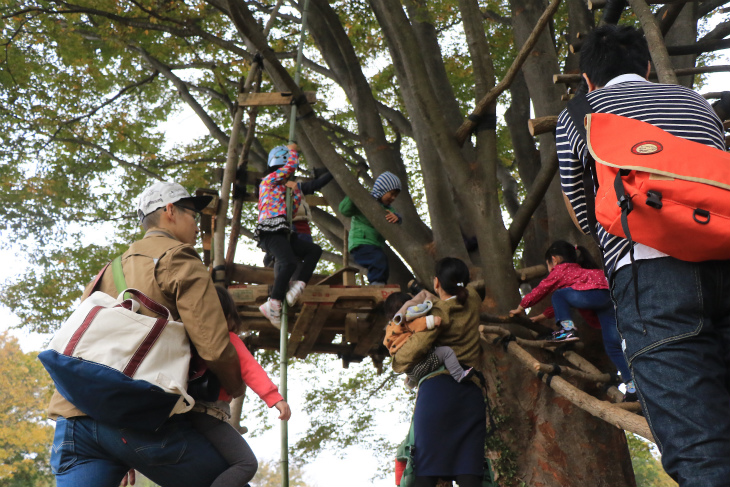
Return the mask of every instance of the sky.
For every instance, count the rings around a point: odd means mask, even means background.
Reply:
[[[346,460],[339,459],[329,452],[323,453],[313,462],[304,467],[305,477],[311,487],[388,487],[395,485],[392,476],[370,483],[378,467],[378,460],[368,451],[361,448],[352,447],[346,450]],[[206,129],[191,110],[183,110],[180,114],[161,126],[161,130],[185,139],[205,133]],[[289,398],[293,413],[289,432],[290,444],[303,435],[308,423],[297,399],[303,396],[304,391],[298,390],[296,377],[290,375],[289,380],[290,387]],[[278,459],[280,447],[280,430],[276,427],[255,438],[246,437],[257,456],[261,459]],[[11,249],[0,251],[0,258],[4,264],[0,268],[0,282],[10,279],[20,274],[28,264]],[[42,350],[51,336],[30,333],[15,329],[10,332],[20,340],[24,352]],[[699,91],[702,93],[726,90],[730,89],[730,73],[716,73],[710,75],[708,84]],[[18,317],[12,314],[7,308],[0,306],[0,331],[12,328],[19,323]],[[249,264],[260,265],[262,254],[248,251],[240,257]],[[397,441],[407,433],[407,424],[401,424],[402,432],[397,428],[393,428],[391,440]],[[730,54],[726,54],[712,64],[730,64]],[[367,360],[360,364],[352,364],[351,367],[372,367],[371,361]],[[276,421],[276,409],[270,411],[272,421]],[[383,429],[391,424],[387,418],[383,418]],[[251,427],[244,418],[242,424]],[[259,399],[248,397],[247,402]]]

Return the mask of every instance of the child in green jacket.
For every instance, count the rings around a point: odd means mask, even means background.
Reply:
[[[355,262],[368,269],[368,280],[371,285],[382,285],[387,283],[389,272],[389,267],[387,257],[384,251],[385,239],[372,225],[353,203],[350,198],[346,196],[339,205],[339,210],[345,217],[351,217],[351,225],[348,249]],[[385,210],[385,219],[391,224],[400,224],[403,220],[394,210],[391,205],[400,193],[401,185],[399,178],[390,172],[385,172],[376,179],[371,195],[378,200]]]

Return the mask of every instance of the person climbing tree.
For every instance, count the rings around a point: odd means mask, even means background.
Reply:
[[[269,300],[259,308],[262,314],[276,327],[280,327],[282,301],[285,297],[289,306],[294,306],[312,275],[323,250],[316,244],[292,237],[291,224],[287,219],[286,196],[287,188],[291,189],[291,214],[296,214],[302,199],[302,194],[297,183],[289,180],[297,170],[299,157],[297,143],[292,143],[287,146],[278,146],[270,151],[268,161],[268,173],[259,186],[258,223],[255,232],[255,238],[263,250],[275,258],[275,279]]]
[[[349,237],[348,250],[356,262],[368,270],[368,282],[372,285],[382,285],[387,283],[389,275],[389,266],[387,257],[384,251],[385,239],[373,226],[355,205],[349,197],[345,196],[339,206],[339,210],[345,217],[351,217],[351,227]],[[391,206],[401,191],[401,181],[392,173],[386,171],[377,178],[370,194],[381,204],[385,211],[384,217],[390,224],[400,224],[402,219]]]

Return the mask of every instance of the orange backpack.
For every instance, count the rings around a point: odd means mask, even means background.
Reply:
[[[591,178],[598,183],[595,190],[595,220],[610,234],[641,243],[681,260],[693,262],[730,259],[730,153],[703,144],[678,137],[646,122],[607,113],[592,113],[586,109],[587,101],[584,97],[584,124],[578,125],[571,110],[571,114],[578,130],[585,128],[585,139],[591,156],[584,180],[589,217],[593,221],[590,200],[594,190]],[[579,99],[573,107],[583,103]]]

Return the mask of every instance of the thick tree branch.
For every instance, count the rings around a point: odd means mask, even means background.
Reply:
[[[699,4],[698,12],[697,13],[699,19],[707,15],[714,10],[730,2],[730,0],[707,0]]]
[[[649,47],[653,66],[657,72],[660,83],[674,84],[678,84],[677,76],[672,70],[672,66],[660,28],[648,5],[645,0],[628,0],[634,13],[638,18],[643,28]]]
[[[107,149],[100,145],[86,140],[71,137],[65,138],[57,137],[55,140],[59,142],[64,142],[76,144],[92,148],[98,151],[123,166],[140,171],[153,178],[162,181],[165,179],[160,175],[150,170],[139,163],[133,163],[125,160],[119,157]]]
[[[190,106],[206,127],[211,135],[220,143],[224,146],[228,145],[229,138],[218,126],[206,111],[190,93],[188,89],[187,84],[171,71],[168,66],[163,63],[152,56],[145,50],[137,46],[129,45],[128,48],[137,52],[149,63],[152,68],[158,71],[176,87],[182,99]]]
[[[113,103],[127,93],[127,92],[151,82],[156,79],[159,73],[158,71],[154,71],[151,75],[136,82],[126,86],[121,89],[112,97],[83,115],[67,120],[61,122],[61,125],[51,137],[51,139],[54,139],[58,133],[62,130],[62,128],[90,117],[103,108]]]
[[[726,21],[719,24],[711,31],[704,36],[699,42],[714,39],[716,40],[723,39],[729,35],[730,35],[730,21]]]
[[[379,113],[391,122],[394,126],[398,128],[399,132],[408,137],[413,139],[413,128],[409,120],[403,113],[380,102],[377,102]]]
[[[468,137],[478,124],[479,119],[483,116],[490,105],[495,102],[499,95],[507,89],[520,69],[537,42],[540,35],[549,21],[555,13],[560,3],[560,0],[552,0],[549,5],[540,18],[533,31],[523,46],[503,79],[483,98],[479,101],[474,110],[458,129],[456,133],[456,139],[459,145],[463,145]]]
[[[515,214],[509,229],[510,242],[513,251],[516,249],[530,220],[535,210],[539,205],[544,197],[557,171],[558,165],[558,160],[557,153],[554,153],[548,164],[543,165],[537,175],[533,183],[529,193],[520,207]]]

